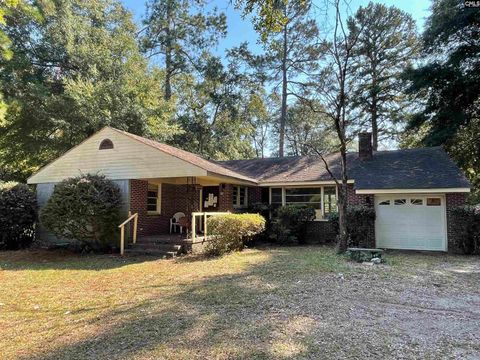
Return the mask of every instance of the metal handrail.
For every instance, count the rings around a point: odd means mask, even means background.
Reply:
[[[137,238],[137,233],[138,217],[138,213],[132,214],[129,210],[129,216],[123,223],[118,226],[121,230],[120,247],[120,254],[124,256],[125,242],[125,225],[129,223],[133,218],[134,222],[133,237],[133,242],[135,245]]]

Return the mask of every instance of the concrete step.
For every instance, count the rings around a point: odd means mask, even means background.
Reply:
[[[157,257],[160,258],[173,258],[179,255],[179,251],[167,251],[156,249],[151,249],[133,248],[129,248],[125,250],[125,254],[130,255],[137,256],[135,255],[140,255],[144,256],[144,255]]]
[[[135,244],[130,244],[131,249],[132,248],[151,249],[155,249],[167,251],[179,251],[182,249],[182,245],[178,244],[164,244],[166,243],[161,244],[149,242],[138,242]]]
[[[178,244],[187,241],[181,238],[176,239],[174,238],[170,239],[160,238],[151,237],[143,238],[144,237],[137,239],[137,243],[141,243],[166,244]]]

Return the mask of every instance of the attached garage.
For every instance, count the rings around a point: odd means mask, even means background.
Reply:
[[[446,215],[445,196],[437,194],[433,195],[407,194],[391,194],[389,195],[375,195],[376,222],[375,226],[376,244],[377,248],[397,249],[420,250],[447,251],[447,236]]]

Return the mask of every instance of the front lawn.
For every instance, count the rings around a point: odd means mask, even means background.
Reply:
[[[211,260],[203,260],[187,257],[171,260],[157,260],[150,258],[121,258],[117,256],[80,256],[56,252],[24,251],[0,253],[0,359],[131,359],[280,358],[476,358],[480,357],[480,262],[478,258],[437,254],[391,254],[387,265],[373,266],[351,263],[337,255],[329,247],[298,247],[294,248],[254,249]]]

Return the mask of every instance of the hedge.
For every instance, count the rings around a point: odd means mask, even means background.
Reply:
[[[374,239],[376,213],[373,207],[358,205],[356,206],[351,206],[347,207],[346,221],[347,225],[347,233],[349,238],[348,247],[360,247],[371,248],[375,246]],[[334,224],[338,235],[339,232],[338,214],[332,214],[329,218]]]
[[[207,227],[208,231],[212,236],[207,242],[205,248],[205,254],[213,256],[218,256],[231,251],[242,250],[246,242],[250,241],[254,236],[264,231],[265,227],[265,218],[258,214],[244,213],[246,214],[230,214],[213,216],[207,219]]]
[[[454,235],[454,241],[456,246],[466,254],[480,254],[480,205],[475,206],[465,206],[452,209],[451,213],[452,217],[452,232]]]
[[[301,244],[306,242],[306,236],[307,224],[315,219],[315,209],[310,206],[300,205],[288,205],[280,207],[275,211],[271,226],[271,238],[281,244]]]
[[[40,214],[40,219],[45,228],[60,238],[79,241],[84,249],[92,248],[92,249],[105,251],[113,247],[117,238],[118,225],[120,221],[121,194],[118,186],[112,181],[107,179],[103,176],[87,174],[77,177],[67,179],[56,185],[55,190]]]
[[[37,215],[37,210],[35,194],[27,185],[10,182],[8,183],[0,183],[0,248],[5,249],[14,250],[27,247],[31,244],[34,238],[34,228]]]

